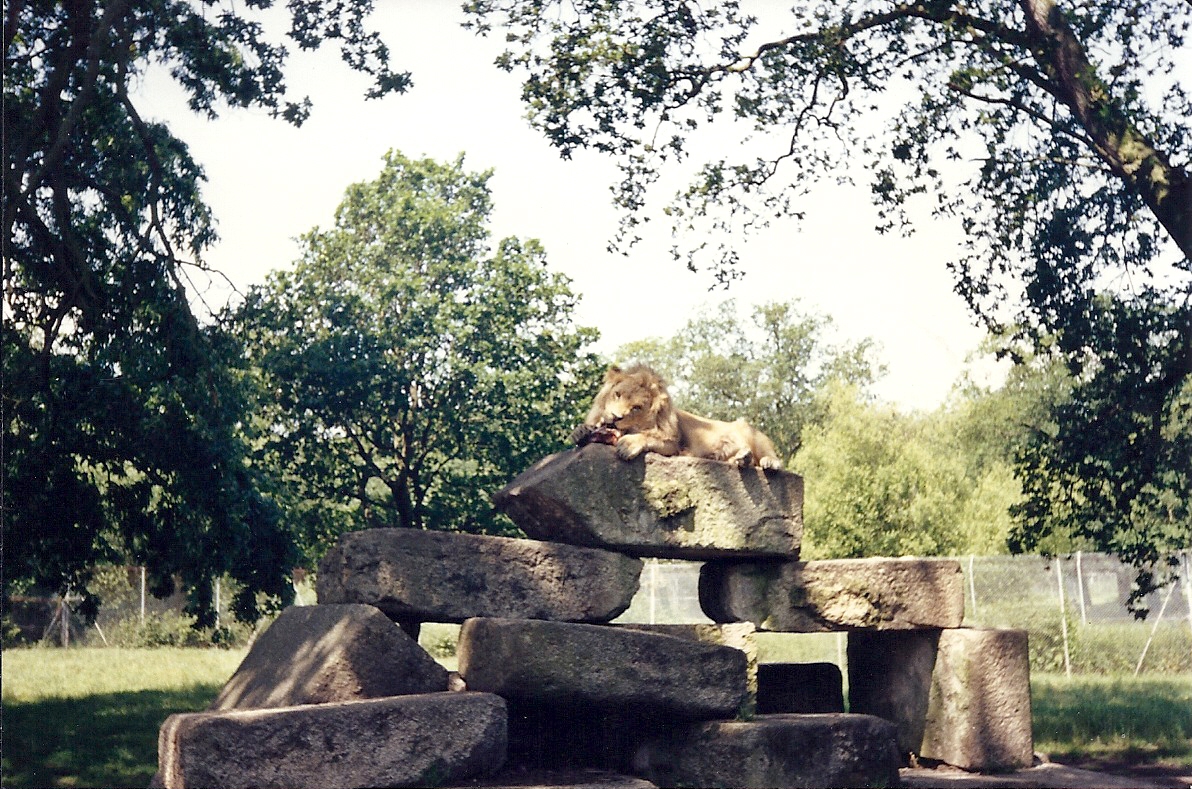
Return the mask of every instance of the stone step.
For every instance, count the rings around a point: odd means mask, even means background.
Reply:
[[[634,758],[634,772],[659,786],[738,787],[836,787],[897,786],[901,760],[896,748],[893,723],[871,716],[840,713],[816,715],[761,715],[749,721],[714,721],[690,724],[642,746]]]
[[[154,782],[166,789],[278,787],[289,789],[346,789],[350,787],[419,787],[440,785],[495,773],[504,762],[507,745],[507,712],[504,700],[488,693],[442,693],[270,709],[174,714],[165,721],[159,735],[159,772]]]
[[[904,630],[960,627],[964,612],[963,578],[959,562],[950,559],[874,558],[794,562],[708,562],[701,570],[699,589],[701,606],[707,616],[717,622],[751,621],[761,630],[789,632],[816,632],[858,630]]]
[[[320,562],[316,585],[319,603],[362,603],[376,606],[392,619],[402,622],[460,622],[472,617],[511,617],[583,622],[607,622],[626,610],[637,590],[642,566],[640,560],[609,551],[531,540],[393,528],[354,531],[341,536]]]
[[[213,710],[284,707],[443,691],[447,690],[447,671],[376,607],[357,604],[288,607],[255,641],[250,651],[209,708]]]
[[[552,455],[530,468],[493,496],[493,503],[532,538],[611,549],[637,556],[700,560],[715,558],[797,558],[802,535],[803,480],[798,475],[688,457],[664,457],[650,452],[628,463],[618,459],[612,446],[594,444]]]
[[[692,719],[736,716],[748,698],[746,654],[739,649],[671,636],[616,627],[513,619],[481,618],[467,620],[461,630],[457,653],[459,673],[469,689],[494,693],[513,701],[547,704],[583,703],[605,707],[629,707],[641,710],[656,710],[679,719]]]

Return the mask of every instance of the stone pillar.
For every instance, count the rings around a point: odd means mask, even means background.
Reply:
[[[958,629],[945,631],[940,636],[921,752],[922,757],[940,760],[968,770],[994,772],[1029,767],[1033,762],[1033,745],[1027,632],[1023,630],[992,630]]]
[[[850,712],[873,715],[893,722],[897,729],[897,741],[900,754],[919,753],[924,735],[937,649],[941,635],[941,630],[912,630],[908,631],[854,631],[849,633],[847,658],[848,664]]]

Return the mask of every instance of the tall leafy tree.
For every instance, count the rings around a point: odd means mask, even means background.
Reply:
[[[712,124],[732,140],[700,166],[666,209],[681,237],[698,223],[723,231],[722,243],[675,250],[691,267],[705,265],[726,282],[735,276],[734,232],[813,210],[800,201],[815,180],[867,172],[883,230],[910,229],[912,205],[961,221],[967,241],[951,264],[958,292],[990,328],[1028,342],[1031,352],[1063,358],[1076,382],[1070,403],[1053,411],[1055,431],[1040,435],[1021,465],[1029,484],[1022,547],[1057,525],[1082,529],[1100,546],[1146,567],[1163,549],[1192,542],[1192,520],[1178,503],[1192,499],[1187,407],[1192,354],[1192,178],[1189,173],[1192,107],[1185,85],[1192,6],[1183,0],[1107,4],[1037,0],[799,2],[760,21],[736,2],[475,0],[468,5],[480,33],[502,26],[510,45],[499,65],[525,74],[523,93],[532,121],[565,156],[585,147],[616,156],[624,173],[615,198],[626,212],[620,240],[631,244],[647,214],[649,190],[664,171],[693,155],[703,128]]]
[[[99,3],[12,0],[4,8],[3,156],[4,298],[3,366],[3,527],[5,595],[22,583],[84,593],[83,611],[93,614],[98,600],[85,589],[96,561],[124,560],[146,565],[160,593],[179,575],[192,593],[191,606],[202,625],[212,620],[210,577],[230,572],[242,585],[235,604],[241,616],[256,617],[258,592],[285,598],[293,546],[245,462],[238,426],[244,411],[243,382],[225,363],[236,355],[224,331],[197,316],[187,284],[215,236],[215,223],[202,197],[203,170],[165,124],[148,119],[130,90],[151,66],[165,70],[186,90],[192,110],[213,117],[223,106],[260,108],[296,124],[310,113],[309,101],[286,93],[284,78],[288,49],[263,23],[270,2],[148,0]],[[369,0],[289,2],[289,43],[307,49],[335,39],[350,66],[375,77],[370,96],[405,90],[409,76],[390,71],[386,49],[364,26]]]
[[[599,376],[595,357],[584,350],[596,332],[574,326],[570,317],[576,301],[564,276],[547,271],[545,254],[537,242],[506,238],[491,246],[487,224],[492,208],[487,172],[467,172],[461,158],[452,163],[413,160],[391,151],[378,178],[349,187],[329,229],[316,228],[303,236],[304,253],[292,271],[279,272],[249,293],[237,319],[264,390],[257,456],[284,481],[278,493],[290,523],[299,529],[307,557],[315,558],[340,531],[371,526],[447,529],[494,533],[513,531],[512,524],[494,512],[488,495],[544,455],[561,448],[570,428],[578,422]]]
[[[808,430],[793,467],[806,478],[804,557],[817,559],[874,556],[984,554],[1005,552],[1011,524],[1010,508],[1021,500],[1021,488],[1011,473],[1011,447],[1026,433],[1000,393],[967,391],[932,413],[904,413],[866,398],[854,387],[835,382],[822,393],[825,416]]]
[[[627,344],[618,350],[618,359],[646,361],[665,377],[681,408],[723,420],[745,418],[768,434],[783,458],[791,459],[800,445],[805,428],[819,421],[824,415],[822,394],[829,381],[845,381],[864,389],[882,373],[872,356],[873,344],[869,340],[837,346],[830,340],[831,318],[801,312],[798,302],[772,302],[755,307],[745,322],[735,301],[727,299],[712,310],[704,310],[669,339],[654,338]]]

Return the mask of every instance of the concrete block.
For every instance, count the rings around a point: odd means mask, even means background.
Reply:
[[[758,687],[758,645],[754,636],[756,629],[752,623],[743,622],[724,624],[652,624],[630,623],[620,624],[616,626],[693,640],[703,643],[716,644],[741,650],[746,655],[746,680],[751,700],[756,698]],[[751,707],[745,710],[746,714],[751,714]]]
[[[932,681],[921,755],[973,771],[996,772],[1029,767],[1033,760],[1033,745],[1027,632],[1022,630],[993,630],[959,629],[941,633]]]
[[[849,677],[849,708],[851,712],[877,716],[895,724],[899,751],[903,756],[919,753],[922,745],[940,634],[938,630],[913,631],[855,631],[848,634],[847,661]]]
[[[582,703],[607,707],[630,706],[645,710],[656,710],[681,719],[736,716],[747,699],[745,653],[734,648],[617,627],[525,620],[479,618],[466,621],[461,630],[458,651],[458,669],[469,689],[495,693],[511,700],[550,704]]]
[[[280,789],[435,786],[496,772],[504,762],[507,743],[506,705],[502,699],[487,693],[442,693],[271,709],[175,714],[166,719],[159,734],[159,783],[166,789],[241,789],[273,787]]]
[[[894,726],[888,722],[871,716],[844,714],[826,715],[762,715],[750,721],[713,721],[690,725],[643,746],[635,757],[635,773],[661,786],[738,787],[860,787],[897,786],[900,761],[895,745]]]
[[[613,447],[595,444],[546,457],[493,496],[494,504],[533,538],[606,548],[638,556],[686,559],[769,557],[797,558],[802,535],[803,480],[798,475],[688,457],[664,457],[650,452],[628,463],[617,458]]]
[[[628,607],[637,589],[642,566],[640,560],[608,551],[530,540],[405,529],[371,529],[343,534],[320,563],[317,585],[319,603],[364,603],[378,607],[396,621],[460,622],[474,616],[511,617],[601,623],[613,619]]]
[[[258,637],[243,661],[208,709],[216,710],[281,707],[444,691],[447,687],[447,671],[377,608],[365,605],[290,606]]]
[[[948,559],[876,558],[801,562],[708,562],[701,570],[699,590],[701,605],[706,615],[717,622],[752,621],[761,630],[792,632],[819,632],[862,629],[873,630],[935,629],[960,627],[964,611],[963,577],[958,561]]]

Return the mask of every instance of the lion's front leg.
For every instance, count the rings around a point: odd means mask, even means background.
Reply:
[[[617,456],[624,460],[631,460],[644,452],[652,452],[666,456],[673,456],[679,454],[679,446],[676,441],[664,439],[645,433],[633,433],[622,435],[617,444]]]

